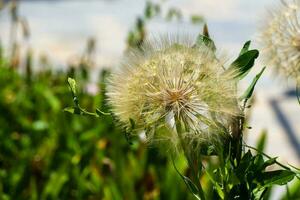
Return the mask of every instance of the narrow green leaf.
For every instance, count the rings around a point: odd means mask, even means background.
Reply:
[[[176,171],[180,176],[183,180],[190,191],[198,200],[201,200],[199,196],[198,195],[199,191],[196,185],[187,177],[181,174],[177,168],[174,162],[174,159],[172,159],[172,161],[174,168]]]
[[[263,152],[264,151],[267,137],[267,133],[265,129],[261,134],[257,142],[256,147],[259,152]]]
[[[198,198],[200,200],[200,198],[198,196],[199,191],[198,190],[195,184],[187,177],[182,175],[182,178],[187,186],[194,196]]]
[[[259,72],[261,73],[258,73],[252,81],[252,82],[245,92],[240,98],[242,101],[243,99],[247,100],[252,96],[255,86],[257,82],[261,76],[264,71],[266,67],[265,67]]]
[[[214,180],[211,175],[206,169],[205,171],[207,176],[214,186],[217,192],[221,199],[224,199],[224,195],[225,196],[221,186],[220,187],[219,183]]]

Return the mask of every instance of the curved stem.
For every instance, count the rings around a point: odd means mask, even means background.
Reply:
[[[251,149],[256,151],[266,157],[270,159],[272,159],[272,157],[271,157],[255,148],[256,147],[247,146],[249,145],[244,144],[244,146]],[[290,168],[286,166],[275,160],[275,163],[283,168],[287,170],[292,170]]]
[[[189,156],[189,152],[187,148],[187,146],[188,146],[184,140],[183,136],[182,138],[182,133],[184,132],[184,128],[183,128],[180,120],[178,116],[176,114],[174,117],[176,127],[176,131],[179,138],[180,144],[184,152],[184,154],[187,160],[189,168],[191,169],[193,176],[194,181],[196,186],[197,186],[198,192],[198,194],[201,200],[205,200],[205,197],[203,189],[201,185],[199,177],[197,171],[197,169],[195,169],[193,159]]]

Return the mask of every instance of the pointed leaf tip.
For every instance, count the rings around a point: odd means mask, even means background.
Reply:
[[[210,38],[207,24],[206,22],[203,27],[203,35],[209,38]]]
[[[247,52],[247,50],[248,52],[250,47],[251,41],[250,40],[246,42],[240,52],[240,56],[241,55]]]
[[[260,73],[257,74],[252,81],[252,82],[245,92],[240,98],[242,101],[243,99],[247,100],[253,95],[254,89],[257,83],[257,82],[260,78],[262,74],[266,68],[265,66],[260,72]]]

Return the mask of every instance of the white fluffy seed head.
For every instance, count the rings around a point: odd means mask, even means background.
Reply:
[[[261,31],[259,41],[262,47],[262,51],[265,63],[271,67],[273,67],[276,73],[278,73],[284,77],[295,79],[299,79],[300,75],[300,25],[299,21],[300,17],[300,0],[282,0],[280,4],[275,8],[271,9],[268,14],[265,21],[261,27]]]
[[[224,74],[223,62],[217,59],[214,52],[205,46],[193,48],[191,43],[187,42],[183,42],[178,39],[167,39],[148,43],[144,48],[142,52],[134,51],[130,51],[121,67],[117,72],[113,73],[109,83],[107,96],[113,112],[122,124],[127,127],[131,127],[130,118],[134,121],[136,130],[145,130],[150,143],[154,143],[163,141],[167,144],[172,144],[171,149],[178,148],[178,133],[176,133],[175,118],[185,125],[185,132],[180,134],[189,141],[197,141],[200,143],[207,140],[211,137],[215,137],[219,138],[219,135],[224,135],[226,131],[229,116],[238,115],[235,81],[230,77]]]

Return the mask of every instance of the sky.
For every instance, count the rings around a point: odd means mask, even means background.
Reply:
[[[142,0],[115,0],[111,1],[103,0],[90,0],[88,1],[76,0],[71,1],[21,1],[20,10],[20,15],[25,17],[29,23],[31,34],[30,44],[36,52],[36,54],[47,54],[53,60],[59,64],[63,64],[67,61],[74,59],[84,48],[86,40],[90,37],[94,37],[98,40],[97,66],[108,66],[117,64],[124,50],[127,33],[133,27],[136,17],[142,14],[146,2]],[[225,49],[230,53],[236,53],[238,48],[247,40],[252,39],[258,21],[257,16],[260,16],[266,5],[270,4],[271,0],[242,1],[236,0],[213,1],[211,0],[164,0],[166,1],[156,0],[156,2],[161,2],[164,13],[171,7],[180,8],[185,19],[179,23],[167,23],[163,20],[159,18],[152,19],[147,26],[147,30],[153,35],[159,34],[160,35],[172,32],[184,32],[192,36],[197,34],[201,29],[201,25],[190,25],[188,17],[195,14],[204,16],[209,25],[212,35],[221,49]],[[8,38],[9,32],[9,23],[7,10],[0,14],[1,39]]]

